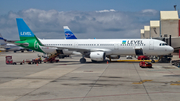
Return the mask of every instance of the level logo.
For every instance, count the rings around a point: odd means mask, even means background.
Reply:
[[[31,36],[32,35],[31,32],[20,32],[20,36],[21,35]]]
[[[122,44],[126,44],[126,40],[124,40],[123,39]]]

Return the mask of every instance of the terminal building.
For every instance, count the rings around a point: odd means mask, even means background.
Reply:
[[[144,36],[144,29],[142,29],[140,30],[141,34],[141,39],[142,39],[146,38]]]
[[[178,37],[179,35],[179,28],[178,30],[179,26],[179,22],[178,11],[160,11],[160,18],[161,32],[161,36],[164,37],[169,37],[167,36],[171,35],[171,37]]]
[[[144,26],[144,37],[145,39],[149,39],[150,37],[150,26]]]
[[[160,37],[160,21],[156,20],[158,21],[150,21],[150,38],[156,38]]]

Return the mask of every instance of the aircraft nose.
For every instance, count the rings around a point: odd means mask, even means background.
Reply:
[[[170,53],[174,52],[174,48],[170,46],[169,48],[168,46],[168,50]]]

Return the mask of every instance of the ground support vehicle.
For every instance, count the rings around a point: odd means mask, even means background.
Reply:
[[[51,59],[48,58],[44,58],[46,59],[42,61],[45,63],[48,62],[52,63],[55,62],[59,62],[59,59],[55,58],[51,58]]]
[[[180,60],[173,60],[172,59],[171,64],[176,66],[179,67],[180,67]]]
[[[140,60],[149,60],[149,57],[142,55],[140,57],[139,55],[137,59]]]
[[[169,55],[160,56],[159,63],[170,63],[171,59],[172,59],[173,55],[169,54]]]
[[[59,59],[57,58],[56,57],[60,54],[62,53],[56,53],[52,55],[46,58],[44,58],[46,59],[42,61],[45,63],[48,62],[52,63],[55,62],[59,62]]]
[[[32,61],[28,59],[27,58],[25,62],[28,64],[32,64]]]
[[[41,57],[34,59],[32,59],[32,64],[37,64],[40,63],[38,64],[42,63],[42,61]]]
[[[141,61],[139,64],[140,67],[145,68],[152,68],[152,64],[149,62]]]
[[[18,63],[21,65],[25,63],[24,59],[23,61],[17,61],[13,62],[12,56],[6,56],[6,64],[10,64],[15,65]]]

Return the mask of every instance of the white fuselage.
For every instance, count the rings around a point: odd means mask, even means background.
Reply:
[[[62,46],[63,49],[66,49],[63,47],[67,47],[67,49],[75,51],[81,52],[84,50],[89,50],[90,52],[95,51],[101,51],[106,53],[106,55],[137,55],[137,52],[134,50],[138,50],[142,51],[143,55],[166,55],[172,53],[174,50],[171,46],[165,45],[165,42],[159,40],[151,39],[75,39],[77,40],[71,39],[66,40],[52,39],[41,39],[42,44],[43,44],[48,47],[48,46],[52,47],[53,46],[58,48],[59,50]],[[45,50],[48,54],[48,50],[46,49],[42,49],[43,51]]]

